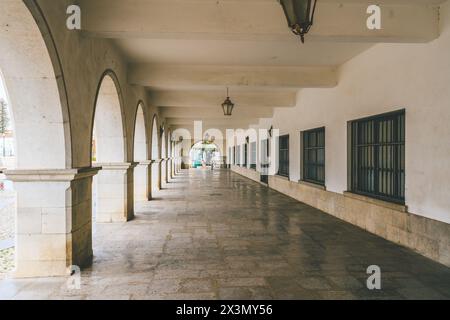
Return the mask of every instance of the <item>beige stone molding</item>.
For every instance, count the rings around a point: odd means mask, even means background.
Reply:
[[[162,162],[164,160],[162,159],[156,159],[152,160],[154,162],[152,163],[158,164]]]
[[[315,188],[326,191],[326,186],[322,185],[316,184],[302,180],[299,180],[298,183],[302,185]]]
[[[147,166],[152,164],[154,162],[151,160],[141,160],[143,161],[138,160],[137,163],[138,166]]]
[[[128,163],[95,163],[103,168],[101,169],[103,170],[128,170],[128,169],[136,167],[137,163],[135,162],[132,162]]]
[[[264,42],[290,42],[293,37],[286,29],[285,20],[281,6],[275,1],[221,1],[219,6],[213,1],[136,1],[139,5],[130,6],[128,1],[118,0],[82,0],[81,6],[85,12],[90,12],[83,21],[83,34],[88,37],[139,39],[202,40],[253,41]],[[371,43],[382,42],[426,42],[439,36],[439,12],[436,5],[439,1],[408,1],[392,0],[374,1],[373,3],[383,2],[383,10],[389,13],[389,17],[383,20],[383,28],[375,33],[368,29],[364,20],[368,1],[356,1],[317,1],[316,19],[321,22],[314,26],[308,36],[308,41],[318,41],[363,42]],[[172,20],[176,10],[177,23],[166,23]]]
[[[377,199],[362,195],[357,194],[349,191],[345,191],[343,196],[347,197],[376,205],[384,207],[390,209],[406,213],[408,212],[408,209],[406,205],[403,205]]]
[[[272,177],[286,181],[290,182],[290,179],[287,177],[282,176],[278,175],[273,175]]]
[[[62,182],[67,181],[71,181],[94,176],[103,168],[99,166],[94,167],[90,167],[75,169],[56,169],[34,170],[6,170],[5,173],[7,179],[16,182],[43,181],[60,181]]]

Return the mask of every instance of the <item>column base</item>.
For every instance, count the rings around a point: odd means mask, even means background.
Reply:
[[[14,170],[6,172],[7,178],[13,182],[17,194],[16,269],[10,276],[17,278],[63,276],[68,275],[71,266],[75,265],[81,268],[89,265],[92,261],[92,178],[100,168],[84,168],[82,169],[33,170]]]
[[[103,223],[126,222],[132,220],[134,217],[134,202],[133,195],[134,191],[133,174],[134,169],[138,163],[98,163],[102,168],[98,176],[97,195],[97,211],[95,215],[96,222]]]
[[[143,161],[138,161],[138,165],[136,167],[134,171],[134,197],[135,201],[148,201],[151,197],[151,193],[149,189],[149,180],[151,176],[150,172],[152,160],[145,160]]]

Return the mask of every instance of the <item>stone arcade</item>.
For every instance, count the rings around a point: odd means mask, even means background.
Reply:
[[[278,1],[79,0],[81,28],[67,28],[67,20],[75,14],[72,0],[0,0],[0,71],[13,121],[16,163],[2,172],[13,185],[15,196],[15,269],[0,275],[0,298],[218,299],[449,298],[450,288],[450,126],[450,2],[442,0],[380,0],[382,29],[367,29],[367,0],[318,1],[315,21],[303,45],[289,29]],[[381,291],[366,288],[368,266],[379,266],[382,278]],[[65,284],[72,266],[81,267],[81,289],[69,290]],[[208,156],[198,152],[197,169],[192,169],[191,149],[197,144],[210,146]],[[221,106],[228,87],[235,107],[231,116],[225,117]],[[278,156],[269,158],[278,170],[265,177],[267,157],[273,152]],[[243,131],[243,135],[227,136],[227,129]],[[195,132],[196,122],[201,122],[201,135]],[[250,128],[259,134],[247,134]]]

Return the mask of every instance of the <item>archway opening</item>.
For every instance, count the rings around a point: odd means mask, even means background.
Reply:
[[[146,130],[144,112],[144,107],[142,103],[140,103],[137,110],[135,123],[134,146],[134,161],[138,163],[134,171],[134,198],[136,203],[146,201],[148,200],[149,191],[148,188],[148,168],[149,168],[147,147]]]
[[[162,126],[161,131],[161,164],[160,168],[161,172],[160,174],[161,180],[161,188],[165,188],[166,187],[167,177],[167,155],[166,134],[166,130]]]
[[[173,154],[173,149],[171,137],[172,136],[172,132],[170,131],[168,131],[167,138],[167,159],[168,157],[166,169],[167,183],[168,181],[169,183],[172,178],[173,157],[172,152]]]
[[[102,167],[98,175],[94,177],[93,184],[93,229],[95,234],[95,222],[116,222],[123,221],[126,210],[124,203],[126,203],[126,190],[122,187],[126,185],[125,160],[125,143],[123,123],[120,95],[120,91],[114,74],[107,72],[102,78],[99,86],[95,108],[92,142],[92,158],[93,166]]]
[[[190,164],[191,168],[198,169],[198,168],[202,169],[211,168],[216,166],[220,163],[221,159],[221,155],[219,147],[215,143],[207,141],[202,141],[193,145],[191,149],[189,154],[190,160]]]
[[[15,271],[15,276],[50,275],[62,273],[66,269],[65,261],[54,257],[66,257],[68,262],[72,257],[72,252],[67,254],[66,242],[72,240],[60,226],[61,216],[66,217],[71,211],[64,206],[58,206],[54,203],[67,203],[69,193],[64,183],[54,177],[72,165],[70,123],[65,85],[57,52],[46,23],[37,4],[33,1],[3,1],[0,19],[0,47],[2,51],[0,58],[0,97],[3,101],[1,109],[1,122],[10,122],[0,130],[0,220],[0,273],[7,271]],[[55,238],[62,239],[63,246],[55,245]],[[5,254],[5,250],[14,249],[14,256]],[[29,208],[33,208],[32,214]]]
[[[160,163],[159,140],[159,135],[158,122],[156,116],[154,116],[152,124],[152,159],[153,161],[151,171],[152,182],[151,180],[152,194],[161,189],[160,188]]]

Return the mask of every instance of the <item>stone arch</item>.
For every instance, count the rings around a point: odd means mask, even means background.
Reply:
[[[196,146],[202,145],[203,148],[204,142],[203,140],[198,140],[197,142],[193,142],[191,145],[189,152],[189,156],[191,161],[192,161],[191,155],[192,157],[192,152],[193,152]],[[213,142],[212,142],[208,144],[208,148],[210,146],[214,146],[215,149],[219,152],[220,156],[222,156],[222,152],[220,147],[217,143]],[[211,161],[214,159],[210,159]]]
[[[22,1],[3,1],[0,19],[0,25],[6,26],[0,38],[0,46],[3,50],[0,59],[0,65],[8,95],[15,132],[15,145],[18,169],[66,169],[72,167],[72,151],[69,108],[65,82],[60,60],[51,32],[40,8],[34,0]]]
[[[106,70],[102,75],[97,88],[92,124],[92,141],[91,160],[96,166],[101,167],[101,170],[94,180],[93,197],[94,201],[94,220],[98,222],[124,222],[132,219],[134,215],[133,186],[132,180],[133,176],[133,171],[132,164],[126,162],[127,158],[127,146],[126,129],[122,91],[116,74],[111,70]]]
[[[152,149],[151,156],[153,160],[156,160],[160,158],[159,143],[159,125],[158,116],[154,114],[152,121],[152,132],[151,136],[152,140]]]
[[[152,141],[152,148],[151,157],[154,163],[152,163],[151,174],[152,179],[151,184],[152,191],[160,190],[161,188],[161,157],[160,139],[159,134],[160,136],[159,127],[159,121],[157,115],[154,115],[152,122],[152,135],[151,133]]]
[[[149,154],[148,148],[149,142],[147,136],[147,124],[145,114],[145,107],[142,101],[139,101],[136,112],[134,130],[133,158],[137,165],[134,171],[134,197],[135,201],[145,201],[149,199],[151,192],[149,188],[150,169],[149,171],[150,162],[148,158]]]
[[[2,50],[0,57],[0,67],[7,92],[10,110],[13,123],[17,161],[15,170],[6,171],[7,178],[14,182],[14,188],[18,196],[16,216],[16,277],[50,276],[67,274],[67,266],[76,265],[82,267],[91,262],[92,250],[90,239],[90,218],[85,220],[82,213],[90,211],[81,205],[77,207],[73,206],[75,195],[80,195],[76,200],[81,202],[81,186],[90,182],[90,172],[84,171],[81,175],[78,169],[72,169],[73,159],[71,124],[67,90],[62,65],[52,33],[41,9],[36,0],[12,1],[2,1],[0,20],[0,46]],[[77,216],[77,223],[67,225],[65,221],[73,221],[73,216]],[[29,214],[29,208],[33,208],[33,214]],[[90,197],[84,203],[90,203]]]
[[[161,174],[160,172],[161,180],[161,187],[163,187],[163,184],[168,182],[167,177],[167,140],[166,142],[167,131],[165,125],[164,125],[160,127],[160,131],[161,139],[160,137],[161,145],[161,159],[162,159],[160,168]]]
[[[135,161],[147,160],[149,152],[148,151],[149,142],[148,135],[148,127],[145,115],[145,107],[143,102],[139,101],[137,105],[134,124],[134,133],[133,157]]]
[[[124,108],[123,97],[119,81],[114,71],[108,69],[102,75],[98,83],[93,113],[91,139],[96,141],[96,162],[103,163],[122,163],[126,161],[126,150],[127,146],[126,127]],[[91,154],[91,160],[95,157]]]
[[[167,182],[169,182],[173,177],[173,151],[172,138],[172,133],[171,129],[168,129],[167,134],[167,159],[168,157],[166,172]]]
[[[189,152],[191,147],[191,143],[193,138],[191,131],[185,128],[177,128],[173,130],[173,137],[175,141],[175,148],[174,155],[176,159],[176,172],[178,172],[184,168],[188,167],[189,157]]]

